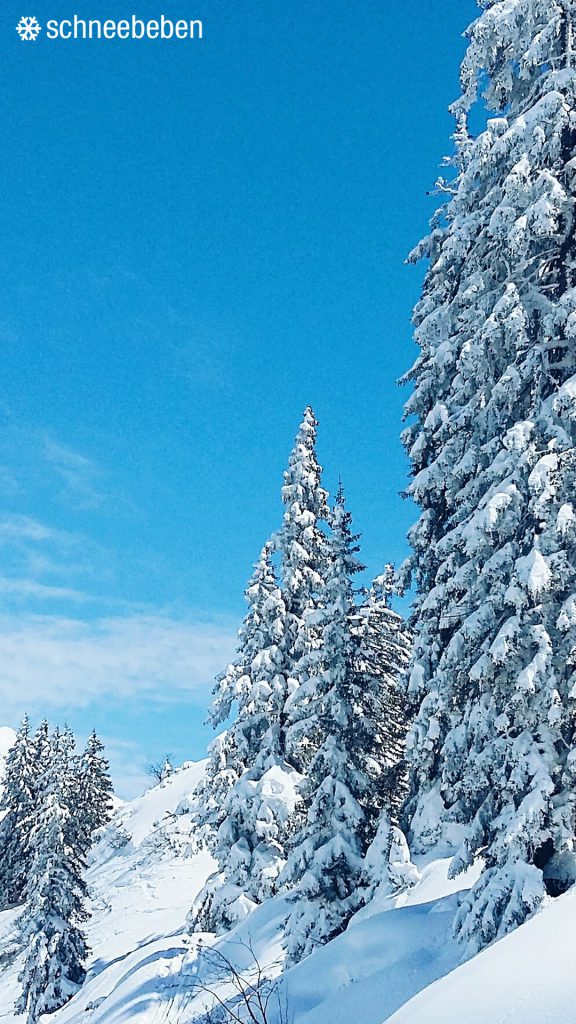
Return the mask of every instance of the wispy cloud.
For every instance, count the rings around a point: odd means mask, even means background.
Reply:
[[[73,601],[89,600],[89,583],[95,579],[106,576],[108,559],[105,552],[96,544],[85,536],[54,528],[31,516],[11,514],[0,516],[0,590],[6,595],[20,599],[27,596],[36,602],[40,600],[69,599]]]
[[[140,697],[151,702],[168,702],[188,694],[191,699],[205,702],[215,675],[230,660],[235,644],[233,624],[192,618],[184,620],[161,614],[140,614],[103,618],[90,623],[73,617],[0,615],[0,695],[5,712],[11,720],[26,710],[35,713],[65,712],[67,708],[85,707],[94,701],[119,700]]]
[[[115,488],[108,470],[100,461],[90,456],[72,440],[54,435],[50,429],[24,420],[2,405],[0,398],[0,481],[2,493],[23,502],[35,501],[40,494],[50,502],[54,501],[72,510],[93,509],[106,506]],[[116,493],[113,501],[119,501]]]
[[[64,531],[56,530],[29,516],[14,514],[5,516],[0,519],[0,543],[8,541],[27,542],[43,542],[47,541],[68,544],[75,541],[74,536]]]
[[[63,494],[81,507],[92,508],[101,505],[104,500],[104,496],[101,489],[103,473],[100,467],[96,462],[70,447],[52,439],[45,437],[43,449],[45,459],[51,465],[63,484]]]
[[[59,600],[81,602],[90,600],[90,596],[73,588],[50,585],[41,583],[34,579],[8,577],[0,575],[0,593],[22,599],[35,599],[52,601]]]
[[[0,485],[5,501],[0,503],[0,681],[0,724],[15,725],[26,710],[35,720],[46,715],[52,723],[71,720],[80,733],[95,721],[108,734],[107,748],[120,794],[131,796],[146,785],[145,763],[179,734],[183,709],[190,709],[190,721],[200,723],[215,676],[233,656],[237,623],[160,604],[170,589],[158,567],[158,552],[128,552],[115,542],[114,516],[128,507],[123,496],[109,500],[114,489],[108,469],[44,430],[10,420],[0,433]],[[187,757],[187,736],[175,753]],[[199,750],[191,735],[191,748]]]

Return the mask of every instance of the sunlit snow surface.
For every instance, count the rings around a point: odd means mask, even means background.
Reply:
[[[13,744],[17,735],[14,730],[8,727],[0,727],[0,760],[4,759],[10,748]]]
[[[420,864],[421,879],[413,889],[393,900],[382,894],[352,921],[347,932],[287,973],[280,982],[296,1024],[496,1024],[570,1024],[576,1022],[573,941],[576,900],[572,893],[551,902],[524,927],[461,967],[458,950],[451,939],[451,921],[460,889],[472,883],[474,876],[447,881],[448,858]],[[94,852],[88,878],[94,904],[89,936],[93,952],[88,978],[81,992],[62,1010],[42,1019],[47,1024],[192,1024],[202,1007],[191,995],[192,979],[197,968],[195,944],[186,937],[185,919],[191,903],[213,867],[210,857],[189,841],[191,795],[203,770],[203,764],[187,766],[142,797],[121,807]],[[281,953],[281,928],[286,909],[285,898],[278,898],[257,909],[237,931],[219,942],[229,958],[243,966],[249,957],[242,942],[250,942],[263,966],[273,962]],[[0,1023],[22,1022],[11,1009],[17,993],[18,963],[6,965],[2,955],[10,947],[16,912],[0,913]]]

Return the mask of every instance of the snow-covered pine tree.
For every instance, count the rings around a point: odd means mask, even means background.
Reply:
[[[302,788],[308,808],[302,826],[290,840],[290,853],[280,881],[292,887],[292,909],[285,926],[285,945],[290,963],[296,962],[342,931],[361,899],[359,888],[362,867],[363,841],[367,828],[365,807],[370,789],[366,768],[366,726],[371,729],[365,717],[358,677],[359,636],[351,628],[356,608],[353,577],[363,568],[357,560],[358,538],[352,531],[350,512],[346,510],[343,490],[340,486],[331,519],[332,534],[325,541],[326,558],[322,611],[316,614],[319,645],[302,656],[306,663],[306,678],[292,701],[293,733],[308,737],[315,751]]]
[[[26,907],[19,920],[20,941],[26,956],[19,979],[22,985],[22,993],[16,1005],[16,1013],[27,1013],[29,1024],[35,1024],[41,1014],[51,1012],[61,1007],[80,988],[85,976],[84,964],[88,951],[85,937],[80,927],[89,918],[85,906],[86,888],[82,876],[83,864],[77,849],[70,845],[70,812],[66,797],[68,770],[66,740],[56,731],[52,738],[50,756],[37,784],[37,798],[34,814],[27,824],[32,855],[26,886]]]
[[[361,883],[364,893],[365,903],[376,897],[393,896],[415,885],[421,877],[418,870],[411,860],[409,847],[404,833],[398,826],[393,824],[389,812],[385,811],[381,815],[376,833],[366,853],[363,864]]]
[[[0,907],[5,908],[23,901],[30,861],[30,852],[25,824],[30,818],[34,807],[37,772],[36,747],[30,734],[29,718],[25,716],[17,733],[15,742],[8,752],[3,777],[2,809],[6,812],[0,824]]]
[[[321,486],[321,471],[315,449],[317,424],[312,409],[306,408],[284,478],[282,496],[285,507],[282,529],[264,548],[247,592],[249,610],[241,631],[237,660],[217,679],[211,719],[214,726],[224,723],[235,707],[236,717],[225,736],[213,747],[208,776],[197,796],[204,806],[199,822],[211,828],[214,839],[208,842],[219,863],[219,870],[208,882],[192,909],[191,925],[194,929],[224,930],[239,920],[272,891],[283,864],[286,829],[294,810],[300,780],[298,751],[289,745],[290,698],[300,682],[295,668],[318,641],[311,624],[323,578],[324,538],[319,522],[327,516],[326,493]],[[274,552],[281,554],[282,588],[278,585],[273,563]]]
[[[320,645],[306,656],[306,678],[292,700],[293,733],[307,736],[314,752],[302,789],[306,814],[301,826],[290,842],[290,853],[280,881],[292,887],[292,910],[286,925],[285,940],[289,961],[296,962],[343,930],[363,899],[364,857],[376,831],[379,815],[384,806],[388,814],[398,797],[392,777],[401,758],[404,729],[403,700],[397,688],[399,674],[405,669],[409,659],[409,646],[401,618],[388,608],[388,594],[383,598],[384,580],[375,584],[365,607],[360,612],[355,602],[354,577],[362,568],[357,558],[359,548],[341,486],[330,519],[332,531],[326,542],[327,558],[321,608],[316,613]]]
[[[112,808],[113,787],[110,775],[109,763],[104,755],[104,745],[93,729],[88,739],[84,750],[74,765],[74,784],[78,799],[78,831],[81,851],[86,854],[92,842],[94,832],[110,820]],[[75,809],[71,808],[73,814]]]
[[[354,620],[354,627],[360,638],[358,667],[363,689],[367,721],[372,723],[373,737],[372,741],[374,782],[372,805],[373,811],[384,811],[396,822],[400,808],[406,796],[406,775],[405,748],[408,725],[405,679],[412,651],[411,634],[404,619],[391,606],[395,585],[394,566],[387,564],[383,573],[375,578]]]
[[[275,879],[283,864],[282,835],[286,821],[293,809],[298,778],[292,768],[286,765],[279,753],[278,733],[287,692],[285,638],[285,605],[278,585],[272,560],[273,544],[269,541],[263,548],[246,593],[249,608],[239,635],[240,640],[237,658],[217,680],[210,720],[215,727],[226,721],[235,708],[236,716],[228,731],[213,744],[206,780],[197,795],[200,806],[200,825],[208,826],[208,844],[218,862],[218,870],[207,882],[192,910],[191,923],[195,930],[223,930],[232,926],[270,893]]]
[[[482,853],[486,867],[460,908],[455,927],[471,953],[520,924],[542,899],[546,883],[558,889],[567,859],[574,878],[576,579],[576,517],[574,507],[576,416],[576,220],[575,6],[572,0],[486,0],[483,13],[468,31],[469,44],[462,70],[462,96],[454,108],[458,126],[455,181],[440,187],[453,193],[433,222],[431,233],[412,256],[429,259],[429,270],[414,320],[420,355],[409,377],[416,386],[406,412],[416,419],[404,433],[415,476],[409,491],[423,511],[411,534],[413,570],[419,593],[415,611],[416,653],[409,691],[420,707],[410,737],[412,773],[409,808],[414,846],[419,849],[459,836],[452,869],[456,874]],[[468,131],[469,112],[477,105],[480,90],[491,118],[475,140]]]
[[[316,445],[318,423],[311,407],[307,407],[290,456],[282,490],[282,498],[285,508],[282,526],[275,539],[281,558],[282,590],[286,608],[286,634],[284,648],[287,658],[286,676],[287,684],[284,714],[279,724],[278,735],[279,748],[300,771],[305,771],[314,750],[312,738],[292,728],[294,721],[291,706],[294,693],[306,681],[314,660],[314,652],[320,644],[320,633],[316,620],[324,584],[328,556],[323,525],[329,517],[327,493],[321,484],[322,468],[317,460]]]
[[[33,738],[33,742],[35,754],[35,765],[37,774],[39,777],[47,767],[52,755],[52,746],[48,721],[43,719],[34,734]]]

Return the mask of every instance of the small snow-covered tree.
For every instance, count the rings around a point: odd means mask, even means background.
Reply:
[[[392,897],[416,884],[420,877],[419,871],[412,862],[406,836],[400,828],[392,823],[389,813],[384,811],[379,821],[377,830],[364,858],[361,882],[364,892],[364,898],[366,902],[376,897]]]
[[[26,907],[19,920],[20,940],[25,953],[24,963],[19,979],[22,985],[22,993],[16,1005],[16,1013],[27,1013],[29,1024],[36,1024],[41,1014],[52,1012],[62,1006],[80,988],[85,976],[84,964],[88,951],[85,937],[80,927],[88,918],[85,906],[86,889],[82,876],[83,864],[77,849],[70,845],[70,836],[75,831],[70,826],[70,810],[67,803],[68,762],[65,739],[56,732],[53,737],[51,755],[37,782],[37,798],[33,817],[27,822],[31,855],[26,888]]]
[[[413,842],[420,851],[440,841],[454,844],[453,874],[465,869],[480,854],[486,867],[460,908],[455,927],[471,952],[507,933],[537,907],[562,858],[571,858],[574,878],[575,786],[576,517],[573,504],[576,472],[576,71],[574,49],[576,9],[572,0],[485,0],[481,16],[468,30],[469,45],[462,69],[462,96],[453,109],[457,118],[455,180],[442,190],[451,197],[433,221],[431,234],[413,254],[430,262],[415,320],[420,355],[409,377],[416,385],[406,413],[415,418],[404,434],[415,476],[410,489],[422,512],[411,534],[413,571],[419,591],[415,609],[416,649],[409,694],[419,709],[410,735],[411,795],[408,806]],[[481,92],[490,117],[477,139],[470,135],[469,116]]]
[[[331,518],[332,533],[326,541],[327,558],[322,610],[317,613],[319,645],[306,656],[306,679],[293,700],[294,733],[307,736],[315,750],[303,786],[305,818],[299,831],[290,839],[290,853],[280,881],[292,887],[292,910],[286,924],[285,944],[290,962],[296,962],[340,932],[363,900],[363,857],[375,833],[379,812],[390,795],[382,780],[398,759],[399,741],[395,734],[396,721],[388,725],[384,717],[390,706],[396,718],[400,718],[384,685],[384,665],[376,669],[372,662],[372,647],[364,647],[366,635],[384,656],[384,647],[375,637],[385,632],[382,623],[375,625],[376,592],[371,595],[371,615],[359,626],[353,579],[362,568],[356,557],[359,548],[341,486]],[[400,658],[396,655],[395,670],[405,666],[409,655],[395,616],[394,627],[401,637]],[[389,657],[386,682],[397,684]],[[389,751],[386,747],[386,734],[395,737]]]
[[[7,755],[3,777],[2,806],[5,813],[0,825],[0,905],[4,908],[23,901],[31,855],[26,828],[34,807],[36,796],[37,763],[36,748],[30,733],[29,718],[25,716],[17,733],[15,741]]]
[[[113,786],[111,779],[109,764],[104,754],[104,745],[94,729],[88,738],[84,751],[74,764],[74,786],[78,799],[77,817],[79,839],[82,851],[86,853],[91,845],[95,831],[105,825],[111,818]],[[74,814],[74,808],[70,809]]]
[[[200,824],[208,827],[208,844],[218,862],[218,872],[210,878],[198,898],[192,912],[192,926],[197,930],[222,930],[232,925],[269,894],[283,862],[282,837],[284,825],[292,810],[295,797],[295,772],[282,760],[278,736],[286,698],[285,607],[272,562],[273,546],[270,542],[264,546],[246,593],[249,609],[239,634],[240,640],[237,658],[217,680],[211,718],[215,726],[224,722],[235,708],[236,717],[226,733],[213,744],[207,777],[198,794],[201,805]]]

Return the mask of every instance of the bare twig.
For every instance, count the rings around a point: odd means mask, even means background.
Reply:
[[[280,964],[275,962],[263,967],[255,954],[251,944],[239,941],[236,945],[250,955],[250,965],[245,969],[238,968],[222,950],[212,947],[203,947],[199,949],[196,971],[189,993],[190,1000],[199,995],[206,995],[211,1005],[205,1007],[191,1019],[191,1024],[290,1024],[286,999],[281,997],[277,974]],[[220,991],[232,987],[232,994],[228,996]]]

